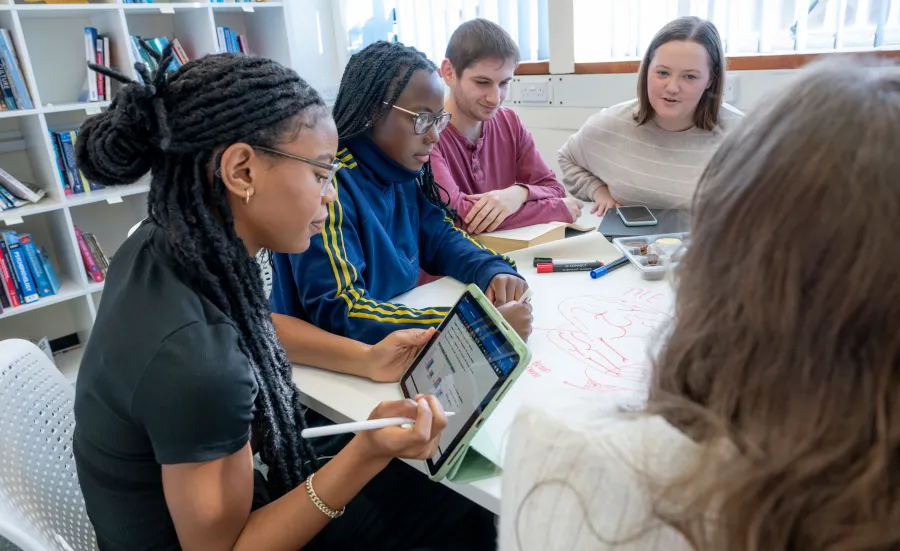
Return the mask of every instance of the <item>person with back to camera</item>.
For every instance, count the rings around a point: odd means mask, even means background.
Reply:
[[[739,111],[723,102],[726,68],[723,46],[717,28],[709,21],[689,16],[679,18],[667,24],[652,39],[643,57],[638,74],[637,98],[602,110],[590,118],[559,150],[558,159],[563,175],[563,183],[571,194],[583,200],[595,202],[591,213],[604,214],[607,209],[622,205],[643,205],[650,208],[687,210],[698,180],[709,159],[728,132],[738,124],[743,116]]]
[[[361,432],[326,463],[299,434],[306,424],[298,390],[291,381],[292,367],[274,331],[255,253],[262,248],[300,254],[319,230],[336,195],[332,184],[338,140],[335,125],[321,97],[294,72],[269,59],[233,54],[208,55],[167,73],[173,52],[169,45],[158,58],[160,70],[151,75],[142,63],[136,64],[145,84],[136,83],[113,69],[91,67],[125,84],[107,111],[84,122],[76,149],[78,167],[93,181],[107,185],[128,185],[150,171],[148,218],[121,246],[112,260],[97,317],[81,363],[76,388],[73,452],[86,508],[102,551],[180,550],[394,550],[429,545],[434,549],[492,549],[494,537],[476,533],[469,513],[478,508],[446,488],[429,481],[391,458],[422,459],[433,456],[447,417],[432,396],[380,403],[370,417],[414,417],[416,425]],[[322,338],[306,358],[342,361],[341,346],[352,342],[307,325],[305,331]],[[255,451],[268,467],[268,480],[253,467]]]
[[[820,551],[883,551],[900,549],[900,312],[900,258],[897,254],[897,225],[900,218],[900,66],[844,60],[804,69],[796,81],[766,100],[722,143],[700,180],[694,202],[691,242],[675,272],[675,316],[655,360],[648,402],[643,412],[619,412],[612,393],[557,408],[530,406],[521,411],[511,431],[502,491],[500,551]]]

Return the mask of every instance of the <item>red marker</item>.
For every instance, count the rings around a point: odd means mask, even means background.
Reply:
[[[604,263],[598,261],[596,262],[559,263],[545,263],[537,265],[537,273],[567,272],[588,271],[604,266]]]

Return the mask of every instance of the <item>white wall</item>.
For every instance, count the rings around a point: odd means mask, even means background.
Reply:
[[[592,115],[601,109],[636,97],[637,74],[611,74],[607,75],[566,75],[517,77],[506,105],[514,109],[534,136],[536,145],[549,166],[560,174],[556,153],[569,137]],[[731,104],[746,113],[768,94],[776,92],[795,71],[787,70],[772,71],[738,71],[729,73],[729,80],[733,83]],[[550,99],[554,105],[538,106],[524,106],[514,103],[518,100],[520,87],[524,84],[549,81],[551,85]]]
[[[285,16],[288,20],[289,27],[288,39],[295,70],[325,97],[326,101],[333,102],[342,71],[341,63],[338,57],[335,16],[331,0],[289,0],[284,3]]]

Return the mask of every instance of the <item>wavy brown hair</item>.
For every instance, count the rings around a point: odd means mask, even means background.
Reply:
[[[639,126],[645,124],[653,119],[655,112],[650,103],[648,89],[648,74],[650,65],[657,49],[668,42],[677,41],[691,41],[705,47],[709,61],[710,85],[701,98],[694,112],[694,123],[696,127],[709,131],[713,130],[718,122],[720,107],[723,101],[726,67],[726,61],[723,44],[717,29],[712,22],[693,16],[684,16],[669,22],[654,36],[645,52],[638,72],[637,95],[639,101],[635,119]]]
[[[900,66],[842,61],[811,67],[728,136],[703,173],[694,202],[692,242],[679,267],[675,322],[670,337],[657,358],[648,408],[697,440],[707,452],[697,471],[667,489],[668,498],[694,496],[678,515],[661,516],[687,536],[696,549],[738,551],[823,550],[883,550],[900,548],[900,169]],[[722,461],[723,440],[735,452]]]

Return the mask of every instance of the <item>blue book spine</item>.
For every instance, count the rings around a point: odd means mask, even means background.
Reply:
[[[11,37],[8,30],[2,29],[0,32],[0,57],[2,57],[4,67],[11,78],[14,93],[17,105],[22,109],[33,109],[33,107],[23,75],[19,67]]]
[[[50,259],[45,249],[41,247],[38,252],[46,274],[54,293],[58,293],[61,287],[61,283]]]
[[[65,172],[64,171],[59,143],[54,133],[51,130],[49,133],[51,142],[53,145],[54,154],[57,169],[60,180],[65,196],[73,195],[73,190]]]
[[[227,52],[234,52],[233,45],[232,36],[233,34],[229,27],[225,27],[224,30],[226,44],[226,48]]]
[[[233,31],[229,30],[230,34],[231,44],[232,51],[236,53],[241,53],[241,51],[238,40],[238,34]]]
[[[22,291],[17,272],[13,266],[12,259],[7,246],[1,234],[0,237],[0,251],[2,253],[12,280],[14,285],[15,291],[19,302],[22,303],[23,299]]]
[[[66,169],[71,178],[70,182],[74,193],[83,193],[85,190],[76,166],[74,148],[71,138],[68,132],[59,132],[57,135],[59,140]]]
[[[177,69],[181,67],[181,63],[173,48],[173,57],[172,61],[169,66],[169,70],[172,71]],[[164,36],[155,39],[157,43],[161,55],[162,52],[168,44],[168,39]]]
[[[217,27],[217,34],[219,46],[219,53],[224,53],[228,51],[227,43],[226,38],[225,31],[224,27]]]
[[[51,296],[55,293],[47,276],[44,266],[37,249],[30,234],[22,234],[19,239],[27,264],[33,277],[34,284],[38,293],[42,297]]]
[[[16,110],[17,106],[5,67],[3,65],[2,58],[0,58],[0,90],[2,90],[3,99],[9,110]]]
[[[5,232],[4,236],[12,261],[12,267],[18,276],[21,287],[24,303],[30,303],[39,300],[40,296],[35,287],[27,262],[26,258],[15,232]]]
[[[0,187],[0,208],[6,210],[14,208],[13,198],[5,188]]]

